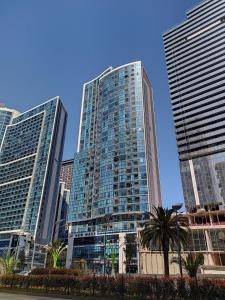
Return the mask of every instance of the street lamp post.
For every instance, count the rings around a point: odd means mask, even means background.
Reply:
[[[172,205],[172,208],[173,210],[176,214],[176,222],[177,238],[178,236],[178,211],[182,208],[183,204],[181,203],[176,204]],[[181,254],[181,249],[180,242],[178,242],[177,245],[178,250],[178,254],[179,268],[181,277],[183,277],[182,263]]]

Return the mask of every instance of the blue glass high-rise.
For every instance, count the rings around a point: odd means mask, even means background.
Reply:
[[[10,125],[7,126],[2,144],[0,150],[0,239],[5,237],[10,234],[19,236],[29,237],[36,243],[44,245],[50,242],[52,237],[54,224],[60,171],[67,118],[67,114],[59,98],[60,97],[56,97],[44,103],[13,118]]]
[[[144,70],[142,63],[138,61],[114,69],[109,68],[96,78],[88,83],[84,84],[78,145],[74,163],[74,173],[70,201],[68,221],[70,225],[70,230],[67,266],[71,263],[72,259],[86,258],[89,267],[101,270],[103,263],[102,258],[107,252],[106,246],[110,242],[110,247],[115,247],[119,254],[119,259],[121,260],[121,253],[119,249],[124,241],[124,233],[136,234],[137,223],[146,218],[153,205],[161,205],[161,200],[155,128],[153,101],[151,85]]]

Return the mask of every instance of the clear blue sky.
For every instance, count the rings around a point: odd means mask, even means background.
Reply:
[[[137,60],[142,60],[152,83],[154,90],[161,183],[164,205],[169,207],[172,202],[183,201],[180,176],[178,166],[178,159],[172,118],[162,40],[162,33],[185,19],[185,11],[200,2],[200,0],[20,0],[14,1],[0,0],[0,101],[5,103],[9,107],[23,111],[37,105],[53,96],[60,96],[69,114],[67,133],[64,155],[65,159],[73,157],[77,141],[80,111],[82,84],[96,76],[109,66],[116,66]]]

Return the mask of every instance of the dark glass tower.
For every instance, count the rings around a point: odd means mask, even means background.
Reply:
[[[111,241],[111,245],[120,253],[119,246],[125,233],[136,233],[137,222],[145,219],[152,206],[161,205],[161,199],[155,129],[155,122],[151,84],[148,79],[141,62],[135,62],[114,69],[110,68],[93,80],[84,84],[77,154],[75,156],[73,181],[71,193],[68,221],[70,225],[70,230],[68,256],[68,266],[71,262],[72,258],[76,259],[85,258],[90,264],[97,265],[101,268],[101,259],[104,255],[106,240]]]
[[[164,34],[164,42],[171,98],[177,141],[180,163],[180,168],[182,180],[185,203],[188,210],[199,208],[213,209],[225,208],[225,194],[224,190],[225,182],[225,0],[207,0],[202,2],[187,13],[187,20]]]

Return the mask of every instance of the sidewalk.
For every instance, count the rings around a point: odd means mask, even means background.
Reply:
[[[32,294],[29,292],[14,291],[6,290],[0,290],[0,299],[3,300],[48,300],[56,299],[59,300],[71,299],[78,300],[97,300],[95,299],[104,300],[109,300],[109,297],[108,299],[100,297],[89,297],[75,296],[59,295],[55,294],[45,295],[42,293],[36,293]],[[16,298],[15,296],[16,294]]]

